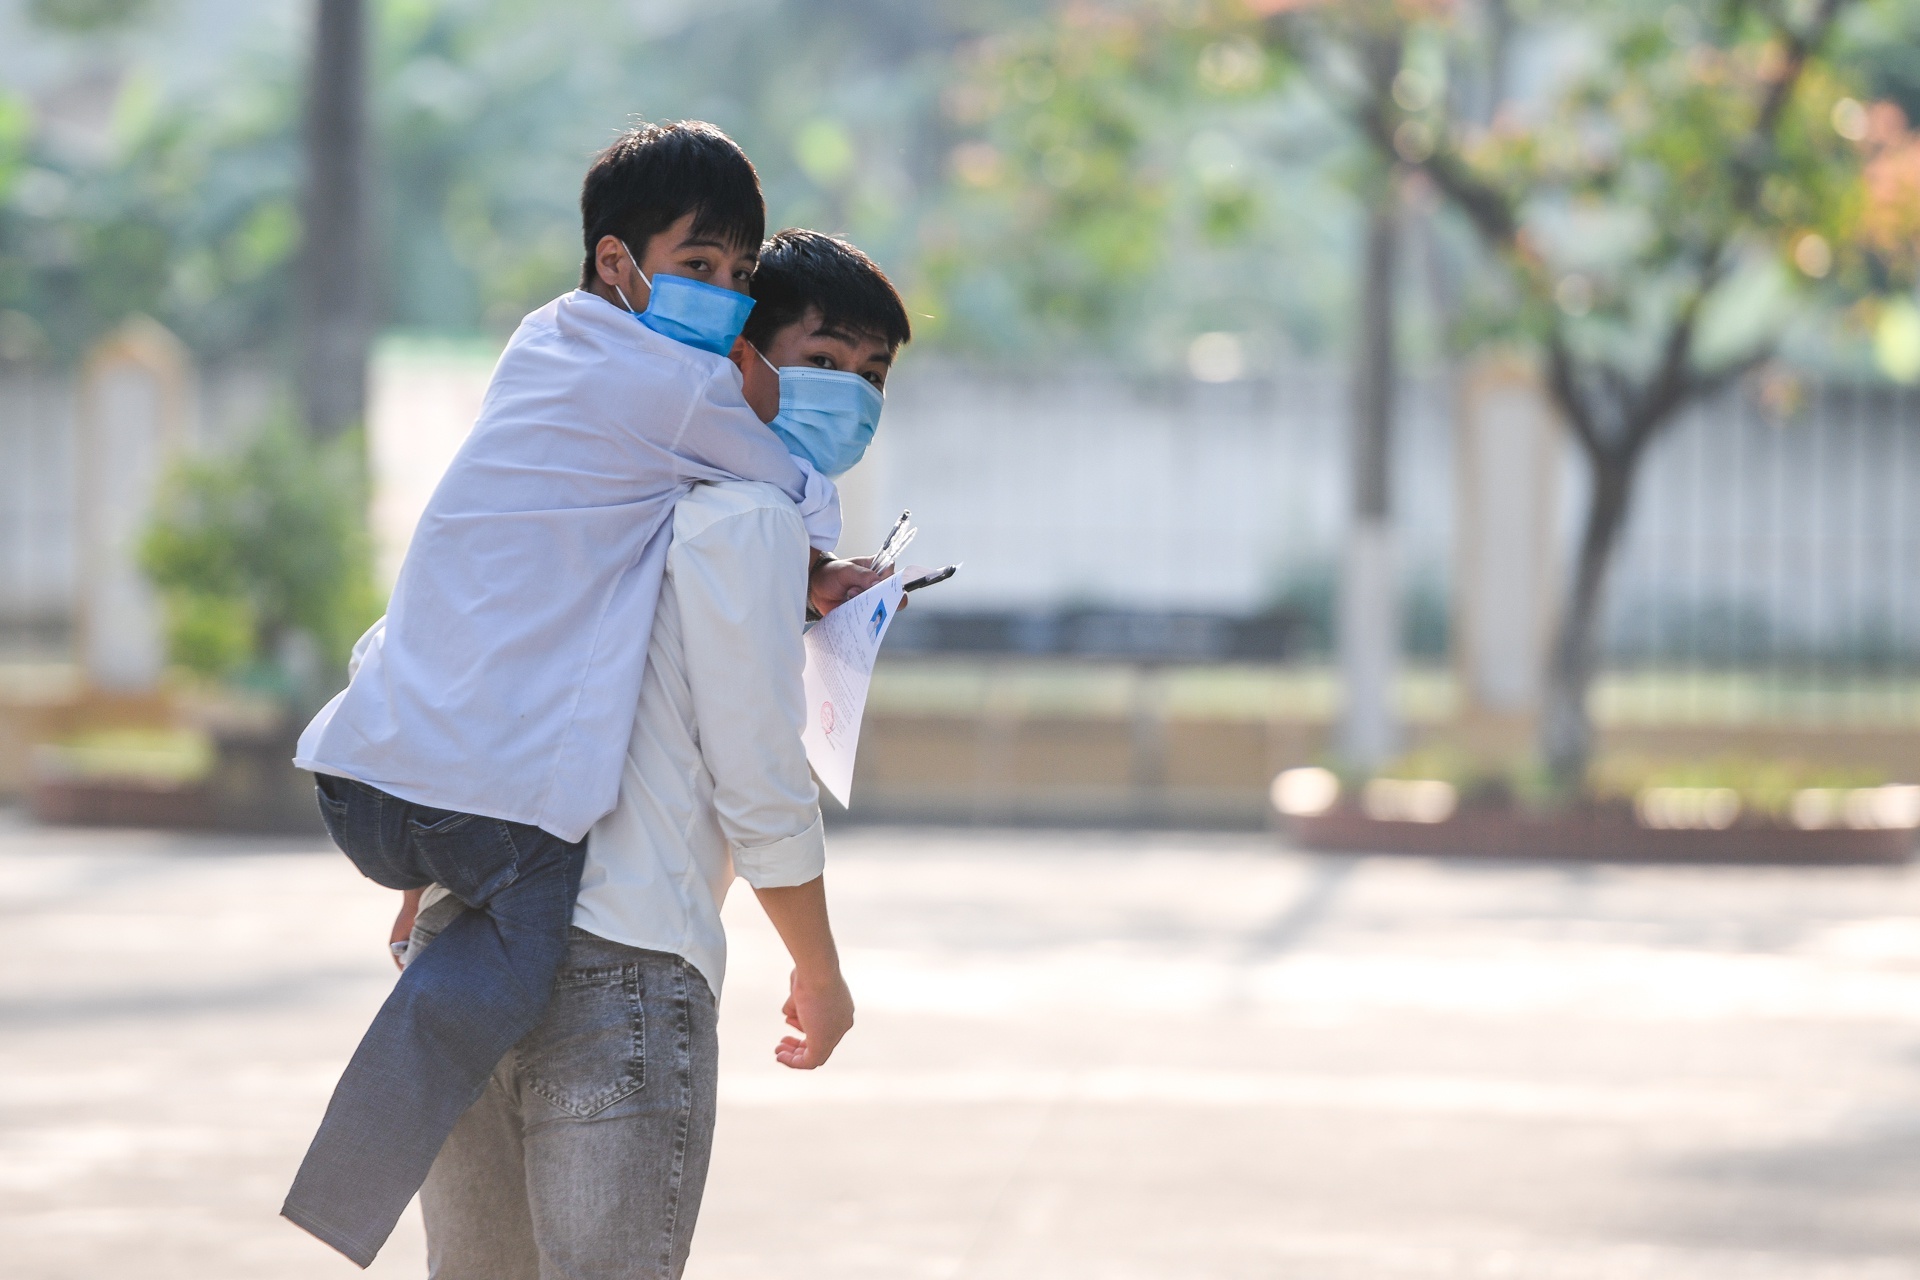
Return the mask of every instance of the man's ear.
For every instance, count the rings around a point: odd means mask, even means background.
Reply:
[[[741,371],[743,396],[763,423],[770,423],[779,412],[779,380],[778,373],[751,342],[743,337],[737,339],[729,357]]]
[[[596,274],[603,285],[624,294],[627,301],[635,311],[644,310],[647,305],[650,290],[637,270],[637,266],[619,237],[607,234],[599,240],[595,249]]]

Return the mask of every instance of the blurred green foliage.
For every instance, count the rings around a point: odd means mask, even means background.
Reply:
[[[1810,788],[1850,789],[1877,786],[1888,781],[1882,770],[1799,759],[1728,754],[1703,759],[1679,760],[1622,754],[1601,756],[1592,769],[1590,791],[1597,799],[1629,802],[1651,787],[1728,788],[1739,794],[1744,811],[1778,821],[1787,820],[1796,792]]]
[[[981,41],[960,58],[944,101],[946,120],[962,135],[947,155],[947,189],[923,222],[920,268],[937,312],[931,335],[950,345],[1008,358],[1105,353],[1158,373],[1184,368],[1189,343],[1201,333],[1232,332],[1257,369],[1290,352],[1323,350],[1342,328],[1352,233],[1343,171],[1355,148],[1233,3],[1073,5]]]
[[[154,783],[179,785],[199,782],[213,772],[218,751],[206,732],[195,729],[116,728],[85,731],[56,744],[37,747],[38,766],[57,776],[90,780],[133,779]]]
[[[1132,0],[1024,5],[1012,0],[566,0],[374,0],[373,82],[382,324],[389,328],[498,335],[577,278],[577,183],[590,155],[632,118],[708,117],[734,133],[760,165],[773,225],[811,225],[853,236],[905,285],[925,342],[1003,360],[1113,357],[1157,371],[1177,370],[1198,334],[1236,334],[1254,370],[1295,352],[1322,352],[1344,340],[1356,255],[1354,190],[1373,164],[1339,93],[1342,23],[1380,14],[1405,25],[1409,48],[1394,122],[1407,146],[1458,154],[1491,180],[1516,179],[1537,249],[1555,275],[1528,305],[1574,305],[1585,342],[1615,342],[1608,326],[1666,296],[1634,285],[1724,206],[1724,184],[1703,168],[1740,122],[1739,93],[1764,69],[1766,6],[1602,0],[1556,5],[1509,0],[1515,110],[1494,119],[1495,47],[1479,5]],[[276,351],[287,341],[299,174],[298,120],[306,25],[232,0],[33,0],[33,81],[0,91],[0,358],[70,362],[129,312],[154,314],[206,358]],[[1804,313],[1794,340],[1819,347],[1842,292],[1903,281],[1860,252],[1863,206],[1842,181],[1863,157],[1837,144],[1829,109],[1843,95],[1920,109],[1920,19],[1911,0],[1877,0],[1854,7],[1839,45],[1810,84],[1771,178],[1770,253],[1742,261],[1743,294],[1715,323],[1730,342],[1752,318]],[[1433,193],[1416,191],[1420,274],[1442,287],[1408,290],[1407,349],[1413,358],[1529,325],[1531,313]],[[102,136],[78,145],[47,104],[76,85],[104,96]],[[1835,259],[1824,278],[1805,275],[1791,255],[1809,231],[1824,237]],[[202,51],[211,24],[235,32]],[[1565,275],[1592,277],[1556,297]]]
[[[35,22],[47,27],[74,32],[95,32],[119,27],[144,15],[151,8],[151,0],[30,0],[28,11]]]
[[[504,336],[524,314],[575,284],[580,264],[577,189],[591,155],[636,119],[710,118],[737,137],[759,164],[773,225],[810,225],[851,235],[905,281],[911,279],[922,207],[939,192],[945,129],[938,103],[956,49],[1025,13],[1016,0],[720,0],[700,7],[675,2],[486,0],[372,0],[371,76],[381,323],[390,328]],[[48,0],[70,16],[12,55],[36,70],[38,85],[0,89],[0,358],[76,361],[92,340],[134,311],[158,317],[205,358],[280,351],[290,336],[291,258],[298,248],[299,121],[307,23],[234,0],[177,0],[165,6],[122,5],[121,31],[71,34],[81,10],[106,16],[110,0]],[[99,95],[111,124],[82,146],[57,124],[64,94]],[[209,52],[207,27],[222,30]]]
[[[1810,788],[1848,789],[1877,786],[1889,781],[1883,770],[1796,758],[1728,753],[1696,759],[1649,756],[1628,751],[1600,754],[1592,766],[1583,799],[1591,803],[1629,805],[1647,789],[1659,787],[1726,788],[1738,793],[1744,813],[1777,822],[1787,822],[1796,792]],[[1375,776],[1409,780],[1435,779],[1453,784],[1464,804],[1500,807],[1549,808],[1564,804],[1568,796],[1554,787],[1539,763],[1526,756],[1505,757],[1467,750],[1455,742],[1438,741],[1404,754]],[[1363,784],[1366,776],[1348,772],[1342,782],[1350,788]]]
[[[170,656],[178,666],[210,676],[272,674],[294,632],[312,638],[326,661],[343,668],[353,642],[380,613],[381,603],[372,583],[370,550],[364,522],[365,488],[359,441],[350,438],[319,444],[283,419],[276,419],[235,456],[192,458],[180,464],[168,481],[141,550],[142,566],[163,594],[167,610]]]
[[[724,0],[698,7],[676,3],[376,0],[372,69],[381,319],[386,328],[500,335],[578,277],[577,185],[591,154],[634,118],[706,117],[730,131],[757,161],[773,225],[808,225],[852,236],[902,283],[927,342],[1001,358],[1114,353],[1173,368],[1196,331],[1246,332],[1257,350],[1319,347],[1345,288],[1346,205],[1327,170],[1329,122],[1307,97],[1287,91],[1257,45],[1128,4],[1056,26],[1051,9],[1004,0]],[[288,339],[299,178],[298,120],[306,29],[229,0],[126,7],[119,32],[71,33],[80,11],[108,13],[109,0],[63,0],[75,18],[34,37],[34,57],[105,101],[103,137],[80,147],[53,125],[46,94],[67,93],[60,75],[0,94],[0,358],[72,361],[128,313],[155,315],[205,358],[279,352]],[[236,32],[209,52],[200,28],[219,18]]]
[[[1785,35],[1812,17],[1772,6],[1597,0],[1568,5],[1502,4],[1510,22],[1496,32],[1484,7],[1402,0],[1202,0],[1143,3],[1063,6],[1048,20],[983,43],[950,92],[951,117],[971,135],[952,152],[950,194],[932,220],[924,268],[952,304],[998,291],[1001,328],[1029,344],[1048,332],[1113,335],[1108,348],[1164,361],[1185,334],[1279,324],[1298,348],[1346,328],[1341,306],[1357,261],[1351,230],[1377,151],[1423,177],[1408,190],[1425,280],[1402,296],[1402,328],[1412,354],[1560,331],[1580,354],[1625,375],[1657,363],[1674,317],[1700,304],[1699,272],[1712,277],[1693,352],[1707,368],[1786,345],[1799,361],[1859,364],[1871,354],[1873,328],[1907,321],[1920,225],[1920,154],[1900,110],[1920,96],[1920,6],[1909,0],[1859,0],[1793,86],[1779,128],[1757,138],[1757,113],[1790,54]],[[1370,102],[1358,64],[1368,42],[1386,35],[1404,50],[1389,102]],[[1429,332],[1406,332],[1430,289]],[[1231,277],[1181,290],[1221,263]]]
[[[1388,116],[1395,146],[1464,202],[1485,201],[1475,218],[1504,255],[1522,296],[1499,311],[1515,329],[1530,336],[1557,332],[1576,355],[1607,376],[1628,378],[1653,372],[1683,328],[1697,368],[1727,368],[1769,350],[1798,318],[1821,326],[1799,334],[1803,353],[1829,342],[1837,307],[1911,286],[1905,262],[1879,251],[1862,228],[1871,201],[1862,177],[1876,154],[1866,121],[1872,96],[1870,54],[1883,48],[1883,26],[1909,7],[1901,3],[1855,3],[1817,48],[1796,50],[1793,41],[1810,16],[1786,18],[1767,7],[1705,3],[1656,6],[1624,1],[1585,9],[1594,56],[1533,114],[1499,111],[1483,124],[1458,118],[1438,95]],[[1491,224],[1503,213],[1511,222],[1504,233]]]
[[[20,99],[0,96],[0,359],[74,362],[96,339],[131,314],[157,317],[202,355],[215,356],[260,345],[264,336],[279,334],[289,314],[286,264],[299,239],[292,194],[298,159],[289,125],[294,97],[286,78],[247,81],[216,104],[164,102],[152,80],[134,71],[118,89],[104,155],[67,147],[31,126],[32,112]]]

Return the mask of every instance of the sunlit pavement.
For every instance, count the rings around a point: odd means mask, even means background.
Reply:
[[[829,880],[862,1022],[830,1066],[802,1077],[772,1064],[784,969],[748,894],[735,896],[719,1144],[690,1274],[703,1280],[768,1277],[1168,1278],[1621,1277],[1920,1277],[1920,877],[1910,871],[1598,868],[1305,858],[1256,837],[870,830],[836,833]],[[0,846],[0,1273],[9,1278],[347,1277],[354,1269],[274,1216],[338,1066],[392,977],[383,954],[390,899],[313,843],[6,828]],[[420,1275],[421,1230],[410,1215],[371,1275]]]

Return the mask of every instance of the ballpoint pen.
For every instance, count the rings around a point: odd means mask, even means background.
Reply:
[[[870,562],[870,569],[877,574],[882,573],[891,565],[894,559],[905,544],[903,539],[910,536],[913,531],[910,526],[910,510],[904,510]]]
[[[901,537],[885,550],[884,557],[877,562],[875,571],[884,573],[892,569],[900,556],[917,535],[917,527],[909,527]]]
[[[903,510],[894,525],[890,527],[888,534],[884,537],[880,548],[875,554],[875,558],[885,553],[888,546],[900,532],[902,528],[909,523],[911,514],[910,510]]]

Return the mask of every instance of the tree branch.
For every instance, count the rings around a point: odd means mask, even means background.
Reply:
[[[1736,169],[1735,206],[1744,215],[1751,214],[1758,202],[1767,165],[1777,145],[1777,130],[1811,56],[1824,45],[1845,5],[1852,0],[1821,0],[1812,20],[1802,30],[1794,30],[1783,21],[1777,24],[1783,43],[1781,68],[1764,95],[1749,133],[1731,155]]]
[[[1483,238],[1493,244],[1511,249],[1518,243],[1519,221],[1513,201],[1495,186],[1476,177],[1457,153],[1446,147],[1438,147],[1420,166],[1469,219]]]
[[[1694,393],[1706,399],[1717,395],[1733,383],[1773,358],[1778,346],[1777,341],[1769,341],[1754,351],[1710,373],[1694,375]]]
[[[1630,453],[1639,451],[1678,405],[1704,390],[1713,375],[1701,375],[1691,369],[1694,342],[1704,301],[1727,274],[1732,235],[1723,233],[1699,259],[1699,279],[1667,334],[1659,369],[1630,407],[1623,444]],[[1769,87],[1746,139],[1734,149],[1734,164],[1738,166],[1735,207],[1742,219],[1752,215],[1758,205],[1765,168],[1764,159],[1777,145],[1777,131],[1811,54],[1823,44],[1847,0],[1821,0],[1819,10],[1803,32],[1788,31],[1783,69]],[[1772,351],[1774,342],[1764,344],[1754,363]],[[1752,367],[1744,359],[1735,366]]]
[[[1680,403],[1684,402],[1693,389],[1694,379],[1690,364],[1702,303],[1719,279],[1718,250],[1703,271],[1703,278],[1678,313],[1667,333],[1659,366],[1643,391],[1625,404],[1621,448],[1629,456],[1637,452]]]
[[[1375,149],[1391,163],[1400,161],[1393,134],[1404,117],[1394,108],[1391,96],[1392,71],[1388,72],[1384,82],[1368,84],[1366,93],[1333,83],[1326,58],[1314,55],[1315,34],[1312,25],[1281,19],[1269,25],[1272,38],[1293,55],[1328,100],[1336,105]],[[1447,197],[1468,216],[1480,236],[1496,249],[1511,249],[1517,238],[1520,223],[1511,199],[1494,185],[1478,178],[1458,155],[1443,145],[1417,167],[1424,169]],[[1382,43],[1375,35],[1357,34],[1350,43],[1365,68],[1370,50]]]
[[[1607,448],[1594,420],[1592,410],[1573,367],[1574,363],[1561,326],[1556,323],[1550,327],[1546,341],[1548,385],[1552,396],[1562,409],[1575,436],[1584,449],[1596,462],[1606,455]]]
[[[1824,44],[1847,0],[1820,0],[1820,5],[1805,31],[1786,30],[1785,62],[1780,75],[1772,84],[1756,119],[1755,133],[1771,137],[1803,72],[1807,59]]]

